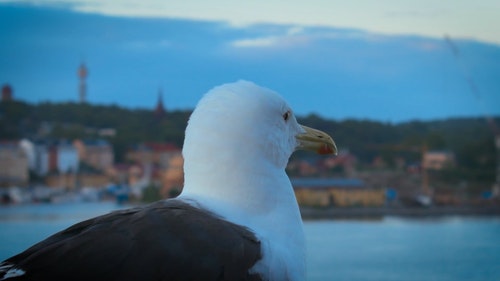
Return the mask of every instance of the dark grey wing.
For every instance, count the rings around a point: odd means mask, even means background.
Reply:
[[[4,270],[5,277],[18,275],[7,280],[137,280],[261,280],[261,276],[249,273],[249,269],[261,258],[260,243],[252,232],[244,227],[232,223],[175,199],[155,203],[146,207],[114,212],[76,224],[52,236],[21,253],[6,260],[0,266],[0,271]]]

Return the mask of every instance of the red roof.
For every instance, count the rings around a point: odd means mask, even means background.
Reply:
[[[175,145],[176,144],[170,143],[161,143],[149,142],[142,144],[149,149],[154,151],[157,152],[171,152],[180,151],[180,148]]]

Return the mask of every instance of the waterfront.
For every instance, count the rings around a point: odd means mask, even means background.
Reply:
[[[354,281],[387,280],[441,280],[476,280],[487,281],[500,280],[500,216],[477,217],[444,216],[437,218],[423,218],[413,219],[386,216],[373,220],[309,220],[304,223],[308,248],[308,280],[347,280]],[[78,203],[0,206],[0,259],[4,259],[22,250],[55,232],[84,219],[124,207],[108,202],[102,203]]]

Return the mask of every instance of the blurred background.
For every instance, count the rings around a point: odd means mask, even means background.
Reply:
[[[310,280],[499,280],[500,239],[500,34],[499,1],[396,1],[250,1],[104,1],[90,0],[0,1],[0,238],[7,242],[0,246],[0,258],[7,258],[39,240],[77,221],[112,210],[179,195],[183,182],[181,151],[185,127],[191,112],[202,95],[215,86],[240,79],[249,80],[279,92],[290,103],[301,123],[326,131],[334,137],[341,152],[335,158],[296,153],[287,167],[305,222]]]

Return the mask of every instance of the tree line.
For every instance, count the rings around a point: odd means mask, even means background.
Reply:
[[[300,123],[323,130],[332,135],[341,150],[348,151],[357,157],[360,163],[369,164],[377,157],[382,158],[390,166],[398,156],[409,162],[421,162],[422,149],[430,150],[444,150],[455,153],[458,166],[452,173],[461,173],[469,176],[470,180],[495,181],[496,155],[493,132],[484,118],[456,118],[432,121],[412,121],[394,124],[368,120],[349,119],[345,120],[330,120],[315,114],[297,118]],[[184,131],[191,112],[190,110],[169,111],[159,116],[151,109],[130,109],[112,105],[98,105],[75,103],[45,103],[33,104],[20,101],[5,101],[0,103],[0,135],[2,140],[13,140],[28,138],[33,140],[54,139],[106,139],[114,146],[116,161],[122,161],[125,153],[130,146],[143,142],[169,142],[181,147],[184,139]],[[100,136],[100,129],[113,129],[116,134]],[[312,157],[305,154],[299,154],[295,157]],[[500,118],[495,118],[496,124],[500,123]]]

